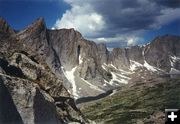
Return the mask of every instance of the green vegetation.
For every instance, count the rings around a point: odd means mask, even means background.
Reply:
[[[140,121],[146,123],[146,124],[151,123],[164,123],[164,112],[165,108],[180,108],[180,79],[169,79],[152,80],[152,82],[147,82],[150,84],[148,84],[141,82],[133,86],[124,88],[122,90],[115,94],[98,101],[86,104],[82,106],[82,110],[86,117],[97,122],[101,122],[106,124],[128,124],[137,123],[137,121]],[[160,122],[156,122],[156,118],[158,120],[163,120]],[[158,117],[156,113],[161,113]],[[151,117],[154,115],[154,118]]]

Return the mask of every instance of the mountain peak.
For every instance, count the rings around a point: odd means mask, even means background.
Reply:
[[[4,18],[0,17],[0,33],[14,33],[14,30],[12,29],[11,28],[8,24]]]
[[[46,28],[46,24],[45,23],[44,18],[41,17],[37,19],[27,27],[28,29],[31,28],[36,29],[41,28],[39,29]]]
[[[45,25],[45,22],[43,17],[40,17],[36,19],[31,25],[35,26],[36,25]]]
[[[20,36],[21,35],[25,35],[23,37],[27,35],[30,36],[28,35],[37,36],[42,32],[46,31],[46,25],[44,20],[45,19],[41,17],[37,19],[32,23],[24,29],[19,32],[18,35]]]

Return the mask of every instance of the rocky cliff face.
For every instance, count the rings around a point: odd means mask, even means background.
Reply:
[[[51,30],[47,29],[43,18],[38,19],[23,30],[16,32],[11,28],[8,25],[1,17],[0,19],[0,67],[1,81],[3,92],[7,92],[9,104],[12,105],[13,112],[12,115],[18,122],[23,122],[30,121],[35,124],[39,121],[47,121],[42,119],[45,117],[46,119],[51,118],[50,121],[54,123],[62,123],[74,121],[79,122],[84,122],[83,116],[76,106],[73,98],[77,99],[81,97],[91,96],[95,96],[128,83],[132,83],[136,80],[141,79],[147,79],[151,76],[155,76],[159,74],[180,74],[180,37],[167,35],[154,39],[151,43],[143,46],[135,46],[128,48],[116,48],[109,52],[104,44],[96,44],[92,41],[89,41],[83,38],[81,34],[73,29],[69,29]],[[35,109],[38,107],[41,109],[47,108],[48,113],[39,116],[39,112]],[[24,99],[25,101],[20,102],[19,99]],[[31,104],[28,108],[26,104]],[[39,107],[40,103],[44,106]],[[29,115],[30,120],[26,119]],[[6,96],[2,96],[3,100]],[[3,103],[1,106],[5,106]]]
[[[58,59],[56,58],[56,54],[48,43],[46,30],[45,25],[43,19],[40,19],[25,29],[17,33],[8,34],[5,29],[12,30],[7,24],[3,25],[5,21],[1,19],[0,24],[1,25],[0,50],[0,101],[2,101],[0,104],[0,121],[2,123],[24,123],[28,124],[45,123],[55,123],[59,124],[63,123],[74,122],[84,123],[85,121],[82,114],[76,106],[74,101],[71,95],[63,85],[63,77],[58,77],[54,74],[56,65],[60,64]],[[4,37],[4,34],[7,34],[6,37]]]
[[[179,70],[180,70],[179,66],[180,49],[180,37],[178,36],[174,36],[166,35],[164,36],[155,38],[152,42],[148,47],[145,52],[145,57],[148,63],[152,63],[150,64],[152,65],[165,70],[168,71],[172,70],[172,68]]]
[[[39,89],[38,86],[33,83],[33,82],[19,78],[10,76],[8,75],[1,75],[1,82],[0,80],[1,86],[1,116],[0,121],[3,121],[0,123],[24,123],[28,124],[39,123],[45,123],[43,122],[50,123],[57,123],[57,124],[62,122],[62,120],[59,120],[57,114],[56,107],[53,102],[53,100],[50,95]],[[11,115],[13,116],[11,119]]]

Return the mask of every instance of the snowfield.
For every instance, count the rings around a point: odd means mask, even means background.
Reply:
[[[154,72],[159,70],[156,69],[156,67],[152,66],[149,64],[144,60],[144,67],[145,67],[149,70]]]
[[[83,59],[80,54],[79,59],[79,64],[83,63]]]
[[[103,92],[105,91],[96,86],[90,83],[82,78],[81,79],[90,86],[90,88],[94,89],[101,92]]]
[[[128,82],[129,81],[121,78],[118,78],[117,75],[119,74],[112,72],[111,71],[112,77],[112,78],[110,82],[109,83],[110,85],[114,85],[115,80],[116,81],[120,83],[127,84]]]
[[[135,71],[137,68],[138,67],[142,67],[143,65],[135,61],[131,60],[130,61],[130,69],[131,71]]]
[[[77,92],[79,92],[77,90],[77,86],[76,86],[74,73],[77,67],[77,66],[73,68],[71,69],[73,70],[68,71],[64,71],[64,69],[65,68],[61,67],[63,71],[64,74],[70,83],[71,83],[72,87],[72,93],[75,99],[77,99],[79,96]]]

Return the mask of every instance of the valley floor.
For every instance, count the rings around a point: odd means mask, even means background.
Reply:
[[[173,79],[171,78],[155,78],[153,79],[149,79],[148,83],[144,83],[143,81],[135,82],[134,85],[128,85],[113,95],[107,97],[97,101],[93,101],[88,103],[81,104],[81,109],[83,113],[84,113],[86,117],[97,122],[97,123],[114,124],[130,124],[134,123],[143,124],[154,124],[152,123],[160,124],[164,124],[165,120],[165,112],[164,114],[165,109],[170,108],[180,108],[180,78]]]

